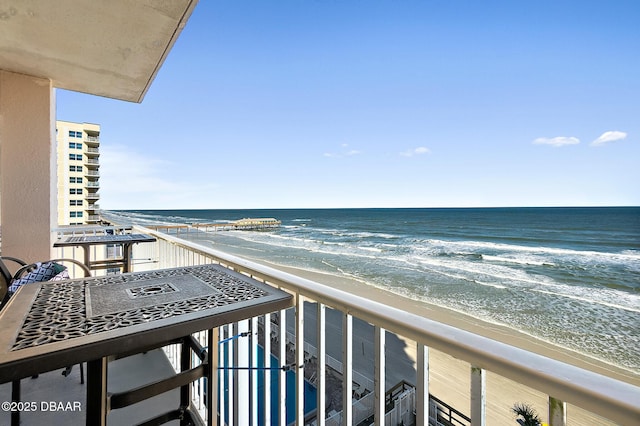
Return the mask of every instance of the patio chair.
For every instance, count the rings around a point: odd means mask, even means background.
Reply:
[[[91,271],[85,264],[74,259],[54,259],[44,262],[40,262],[28,264],[24,261],[14,257],[4,256],[0,256],[0,311],[8,301],[11,295],[22,285],[28,285],[28,283],[54,280],[69,279],[68,269],[60,264],[64,262],[69,262],[79,267],[83,272],[85,277],[91,276]],[[20,380],[12,381],[12,390],[11,392],[13,401],[20,401]],[[20,423],[20,415],[19,411],[11,412],[11,424],[16,425]],[[12,273],[5,263],[5,261],[10,261],[19,265],[16,272]],[[62,375],[66,377],[70,374],[73,366],[69,366],[62,371]],[[81,363],[80,368],[81,384],[84,384],[84,370]],[[39,377],[36,375],[31,378]]]
[[[73,263],[83,271],[85,277],[92,276],[89,268],[83,263],[74,259],[54,259],[43,262],[39,262],[28,264],[24,261],[15,257],[3,256],[0,259],[0,267],[4,281],[7,287],[7,295],[0,294],[3,298],[10,296],[22,285],[35,282],[69,279],[68,269],[60,263],[67,262]],[[13,275],[3,261],[8,260],[16,263],[21,266]]]
[[[3,256],[0,259],[0,311],[8,301],[10,297],[20,286],[35,282],[49,281],[69,279],[68,269],[61,264],[65,262],[69,262],[79,267],[83,272],[85,277],[91,276],[91,270],[83,263],[74,259],[54,259],[44,262],[40,262],[28,264],[24,261],[15,257]],[[5,263],[5,260],[14,262],[20,266],[13,275]],[[72,366],[63,369],[62,375],[66,377],[71,373]],[[81,383],[84,384],[84,370],[82,364],[80,364]]]

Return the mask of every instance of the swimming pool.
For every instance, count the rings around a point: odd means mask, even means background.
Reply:
[[[271,355],[271,365],[273,369],[270,376],[270,388],[271,396],[270,407],[272,419],[270,423],[266,423],[264,418],[265,398],[265,371],[259,371],[258,375],[258,394],[254,401],[257,399],[258,409],[258,425],[263,426],[270,424],[276,424],[279,420],[279,407],[278,394],[280,375],[278,366],[280,366],[279,361],[275,356]],[[289,424],[295,421],[295,371],[291,370],[286,372],[286,423]],[[316,409],[317,401],[317,388],[305,380],[304,383],[304,414],[308,414]],[[228,395],[229,380],[232,380],[232,374],[229,370],[220,369],[220,379],[224,386],[224,391],[223,395],[225,407],[228,407]],[[259,345],[257,354],[258,362],[257,368],[264,368],[264,350]],[[228,361],[226,351],[223,350],[221,354],[221,365],[226,365]],[[229,408],[225,410],[225,423],[228,423],[228,418]]]

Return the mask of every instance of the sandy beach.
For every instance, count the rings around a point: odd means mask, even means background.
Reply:
[[[368,285],[362,282],[306,270],[269,263],[259,259],[252,259],[257,262],[330,286],[365,296],[372,300],[391,305],[422,316],[499,341],[623,381],[640,387],[640,376],[581,354],[538,340],[512,329],[489,323],[437,306],[415,301]],[[486,381],[487,395],[487,425],[502,425],[517,424],[510,408],[516,403],[527,403],[536,409],[543,421],[547,421],[547,395],[526,386],[488,372]],[[430,361],[430,393],[467,415],[469,410],[470,367],[468,363],[432,349],[429,351]],[[387,389],[401,379],[415,384],[416,343],[403,336],[387,337]],[[373,375],[372,351],[367,350],[367,346],[373,347],[373,334],[358,328],[354,322],[354,369],[364,374]],[[577,407],[569,405],[567,409],[568,425],[580,426],[613,424]],[[340,333],[340,315],[327,315],[327,334]],[[314,309],[307,309],[306,315],[314,315]],[[362,351],[358,350],[358,345],[362,345]]]

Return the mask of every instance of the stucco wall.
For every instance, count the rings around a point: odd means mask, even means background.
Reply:
[[[45,260],[50,257],[52,250],[52,225],[55,221],[55,216],[57,203],[56,196],[55,140],[54,135],[55,100],[50,80],[2,71],[0,71],[0,195],[1,199],[0,222],[2,226],[2,254],[21,258],[30,261]]]

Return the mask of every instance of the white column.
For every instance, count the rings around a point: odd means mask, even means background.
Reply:
[[[279,361],[282,366],[287,364],[286,354],[287,324],[287,311],[281,309],[279,319]],[[286,371],[282,370],[279,373],[279,387],[278,391],[279,407],[279,412],[278,416],[279,422],[279,426],[286,426],[286,405],[287,401],[286,396]]]
[[[251,425],[258,425],[258,401],[259,397],[258,388],[258,376],[262,375],[262,371],[256,370],[250,370],[251,376],[251,389],[249,397],[249,400],[251,412]],[[258,367],[258,317],[254,317],[250,320],[251,324],[251,337],[248,339],[251,346],[251,352],[250,367]]]
[[[352,362],[353,357],[352,338],[353,331],[352,316],[346,313],[343,316],[343,355],[342,359],[343,367],[343,402],[342,425],[345,426],[351,426],[352,422],[352,391],[353,387],[352,380],[352,371],[353,367]]]
[[[475,366],[471,366],[471,405],[470,409],[471,417],[471,426],[485,426],[486,424],[486,379],[486,373],[484,369]]]
[[[548,404],[549,412],[549,422],[550,426],[566,426],[566,403],[561,400],[549,396]]]
[[[55,132],[55,98],[50,80],[0,70],[0,224],[2,228],[2,253],[32,262],[49,259],[52,254],[52,235],[51,230],[57,222],[57,198]]]
[[[264,341],[263,360],[264,358],[263,366],[265,367],[264,376],[264,418],[265,424],[272,424],[271,411],[271,373],[270,368],[272,367],[271,360],[271,315],[267,313],[264,317]]]
[[[295,330],[296,334],[295,363],[295,371],[296,385],[295,389],[296,397],[296,416],[295,420],[296,424],[304,425],[304,339],[304,299],[298,292],[296,295],[296,323]]]
[[[326,364],[326,335],[325,331],[326,313],[326,306],[318,301],[317,312],[317,383],[317,424],[322,426],[325,422],[326,392]]]
[[[374,385],[375,403],[374,420],[376,426],[385,426],[385,404],[386,382],[386,356],[385,352],[386,336],[386,330],[378,326],[375,326],[374,331],[375,348]]]
[[[249,384],[250,371],[245,369],[237,370],[237,378],[238,376],[236,396],[237,394],[237,405],[238,409],[237,414],[237,426],[248,426],[250,423],[250,417],[251,411],[249,404],[250,382]],[[239,337],[235,339],[237,342],[237,367],[245,367],[250,366],[249,345],[250,339],[246,337]],[[243,320],[238,322],[237,334],[239,335],[249,331],[249,320]]]
[[[429,422],[429,348],[420,343],[417,343],[417,378],[416,419],[416,424],[419,426],[428,426]]]

